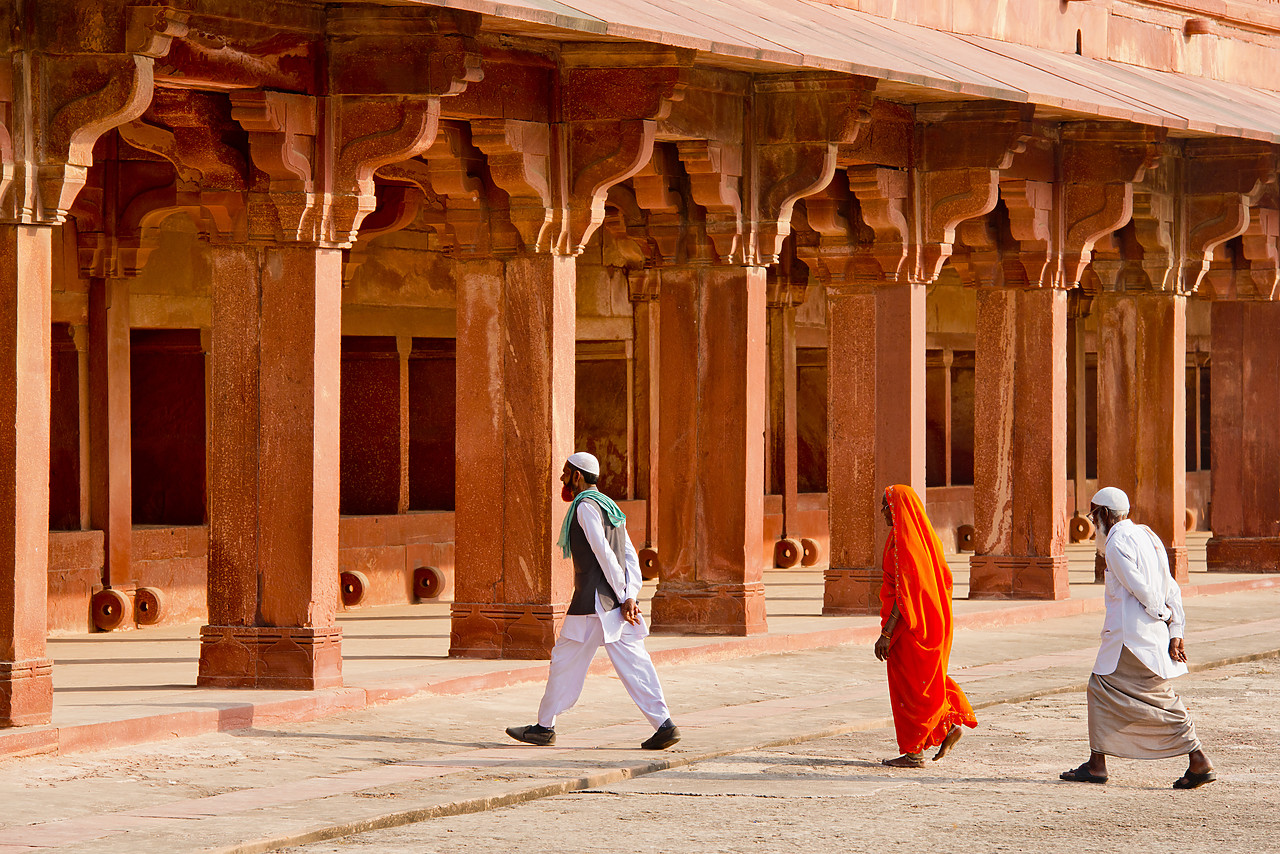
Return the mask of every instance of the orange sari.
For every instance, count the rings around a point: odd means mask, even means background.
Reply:
[[[946,674],[952,641],[952,577],[939,540],[928,519],[920,498],[909,485],[895,485],[885,490],[894,521],[883,555],[883,580],[880,592],[882,627],[896,604],[901,615],[892,637],[887,666],[889,690],[899,749],[904,753],[917,753],[940,744],[953,725],[977,726],[973,710],[961,688]]]

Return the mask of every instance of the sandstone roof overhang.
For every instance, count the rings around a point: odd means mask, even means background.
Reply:
[[[807,69],[845,72],[879,79],[877,91],[884,98],[910,103],[965,99],[990,99],[1036,104],[1038,116],[1064,119],[1099,118],[1167,128],[1173,136],[1226,136],[1280,143],[1280,92],[1020,45],[982,37],[952,34],[807,0],[571,0],[414,0],[414,4],[468,10],[488,17],[487,29],[561,41],[640,41],[696,49],[707,63],[751,71]]]

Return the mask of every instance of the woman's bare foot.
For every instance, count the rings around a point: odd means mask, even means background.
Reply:
[[[940,745],[938,750],[934,756],[932,761],[937,761],[943,758],[958,742],[962,735],[961,727],[953,725]]]
[[[883,765],[896,768],[919,768],[924,766],[923,756],[922,753],[905,753],[897,758],[881,760]]]

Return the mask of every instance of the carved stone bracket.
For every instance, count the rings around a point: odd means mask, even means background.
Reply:
[[[350,247],[364,217],[376,208],[374,173],[379,167],[405,160],[425,151],[435,139],[439,114],[439,99],[431,96],[335,96],[324,101],[302,95],[259,91],[232,95],[232,115],[247,132],[256,176],[249,194],[249,233],[251,237]]]
[[[1133,183],[1142,180],[1147,170],[1156,164],[1159,143],[1165,138],[1163,130],[1116,123],[1081,122],[1064,125],[1062,130],[1063,284],[1068,287],[1079,284],[1086,268],[1090,263],[1096,241],[1125,225],[1133,215]]]
[[[551,157],[551,138],[549,125],[534,122],[496,119],[492,120],[475,120],[471,122],[472,143],[486,155],[490,177],[494,184],[507,194],[509,201],[509,216],[527,251],[550,252],[555,236],[556,217],[552,206]]]
[[[1135,277],[1145,280],[1148,287],[1155,291],[1170,292],[1179,291],[1181,283],[1179,249],[1175,228],[1175,213],[1178,201],[1178,188],[1175,183],[1176,169],[1172,168],[1178,152],[1170,147],[1165,147],[1159,159],[1158,168],[1149,170],[1142,181],[1134,186],[1133,211],[1132,215],[1133,233],[1140,250],[1140,258],[1126,257],[1126,280],[1131,283]]]
[[[1269,282],[1267,256],[1275,253],[1274,241],[1268,246],[1265,237],[1264,217],[1251,217],[1251,209],[1264,199],[1274,197],[1276,179],[1277,157],[1271,145],[1235,140],[1188,140],[1184,149],[1186,164],[1184,215],[1187,231],[1184,288],[1189,292],[1197,291],[1213,263],[1216,248],[1230,240],[1253,230],[1255,237],[1245,241],[1245,257],[1251,251],[1261,253],[1262,291],[1269,295],[1275,288]],[[1254,290],[1252,280],[1246,287],[1246,292]]]
[[[0,179],[0,215],[25,222],[62,222],[88,178],[94,145],[104,133],[143,114],[152,96],[154,61],[168,50],[173,37],[186,31],[187,14],[162,6],[126,8],[122,14],[118,42],[97,53],[83,51],[80,32],[43,34],[30,29],[22,34],[41,48],[24,53],[21,59],[13,62],[12,94],[3,111],[5,129],[0,135],[0,153],[5,158]]]
[[[1032,119],[1035,108],[1030,105],[966,103],[922,105],[916,111],[921,142],[916,174],[920,213],[916,277],[923,281],[933,281],[953,251],[957,226],[964,221],[985,215],[994,208],[999,198],[1000,172],[1012,164],[1014,156],[1024,150],[1033,134]]]
[[[1046,182],[1023,180],[1007,180],[1000,183],[1000,193],[1008,211],[1010,234],[1018,243],[1018,250],[1005,264],[1017,264],[1021,269],[1022,279],[1029,287],[1048,287],[1063,284],[1058,275],[1053,223],[1053,186]]]
[[[830,76],[807,73],[757,77],[754,84],[753,126],[748,154],[748,206],[752,219],[744,260],[750,264],[767,266],[778,262],[783,240],[791,229],[791,217],[796,201],[824,190],[835,176],[839,146],[852,144],[870,117],[874,81],[846,75]]]
[[[615,44],[580,44],[562,49],[561,98],[562,121],[553,126],[552,150],[556,165],[552,195],[559,226],[552,248],[557,254],[578,255],[605,217],[604,203],[610,188],[638,173],[652,158],[658,120],[667,117],[674,102],[680,101],[694,57],[693,51],[656,45],[635,45],[622,50]]]
[[[690,140],[677,143],[678,156],[688,175],[691,199],[705,211],[707,237],[712,243],[718,256],[726,262],[743,260],[743,214],[740,187],[742,176],[741,147],[714,140]]]

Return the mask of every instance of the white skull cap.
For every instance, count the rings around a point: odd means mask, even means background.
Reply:
[[[1116,487],[1107,487],[1098,491],[1091,499],[1091,503],[1098,506],[1108,508],[1122,514],[1127,514],[1130,510],[1130,502],[1126,493]]]
[[[596,457],[590,453],[584,452],[577,452],[568,457],[567,462],[572,466],[584,472],[598,477],[600,473],[600,466]]]

